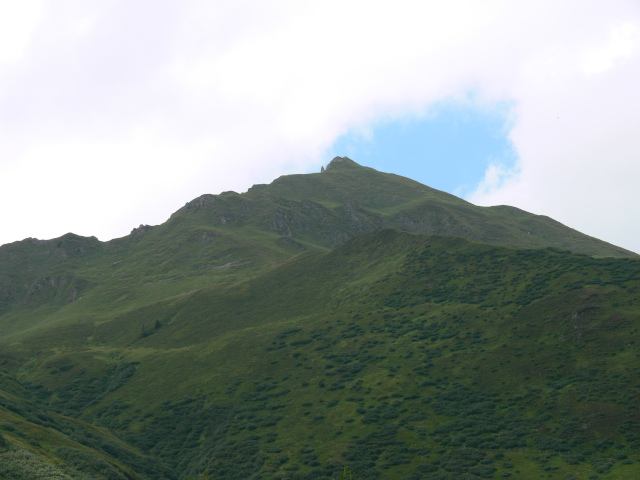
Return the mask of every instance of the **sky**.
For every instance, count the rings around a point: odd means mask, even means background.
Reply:
[[[506,204],[553,218],[572,228],[640,253],[640,93],[640,1],[497,1],[325,1],[67,0],[0,0],[0,245],[29,237],[48,239],[72,232],[105,240],[125,235],[140,224],[160,224],[187,202],[205,193],[238,192],[287,174],[317,172],[335,156],[348,156],[360,164],[413,178],[482,206]]]

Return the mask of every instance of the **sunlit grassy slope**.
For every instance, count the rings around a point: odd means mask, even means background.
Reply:
[[[630,253],[580,234],[547,219],[506,207],[483,209],[401,177],[386,175],[341,158],[322,174],[284,177],[241,195],[204,196],[189,203],[162,226],[137,228],[130,236],[105,243],[72,235],[49,241],[26,240],[0,248],[0,335],[0,459],[6,459],[0,478],[24,478],[27,469],[58,469],[49,478],[177,478],[333,478],[348,465],[359,478],[637,478],[640,474],[640,419],[637,411],[640,261]],[[566,247],[580,252],[629,258],[599,258],[544,246]]]

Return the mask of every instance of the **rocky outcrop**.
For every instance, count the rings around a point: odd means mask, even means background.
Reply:
[[[153,229],[153,227],[149,225],[142,225],[142,224],[137,228],[132,229],[131,234],[132,235],[138,236],[143,234]]]

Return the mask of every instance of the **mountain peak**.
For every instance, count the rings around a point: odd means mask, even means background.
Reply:
[[[341,157],[337,156],[327,165],[326,170],[327,171],[331,169],[341,168],[360,167],[360,165],[355,162],[347,157]]]

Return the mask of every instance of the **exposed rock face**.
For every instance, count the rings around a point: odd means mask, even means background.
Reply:
[[[135,228],[131,231],[131,235],[140,235],[146,233],[146,232],[151,230],[153,227],[149,225],[142,225],[142,224],[137,228]]]
[[[346,157],[341,157],[337,156],[327,165],[326,169],[327,171],[334,168],[338,168],[352,166],[358,166],[354,161],[345,156]]]
[[[338,166],[338,164],[342,163],[346,158],[347,157],[341,157],[337,156],[327,165],[326,169],[327,171]]]

